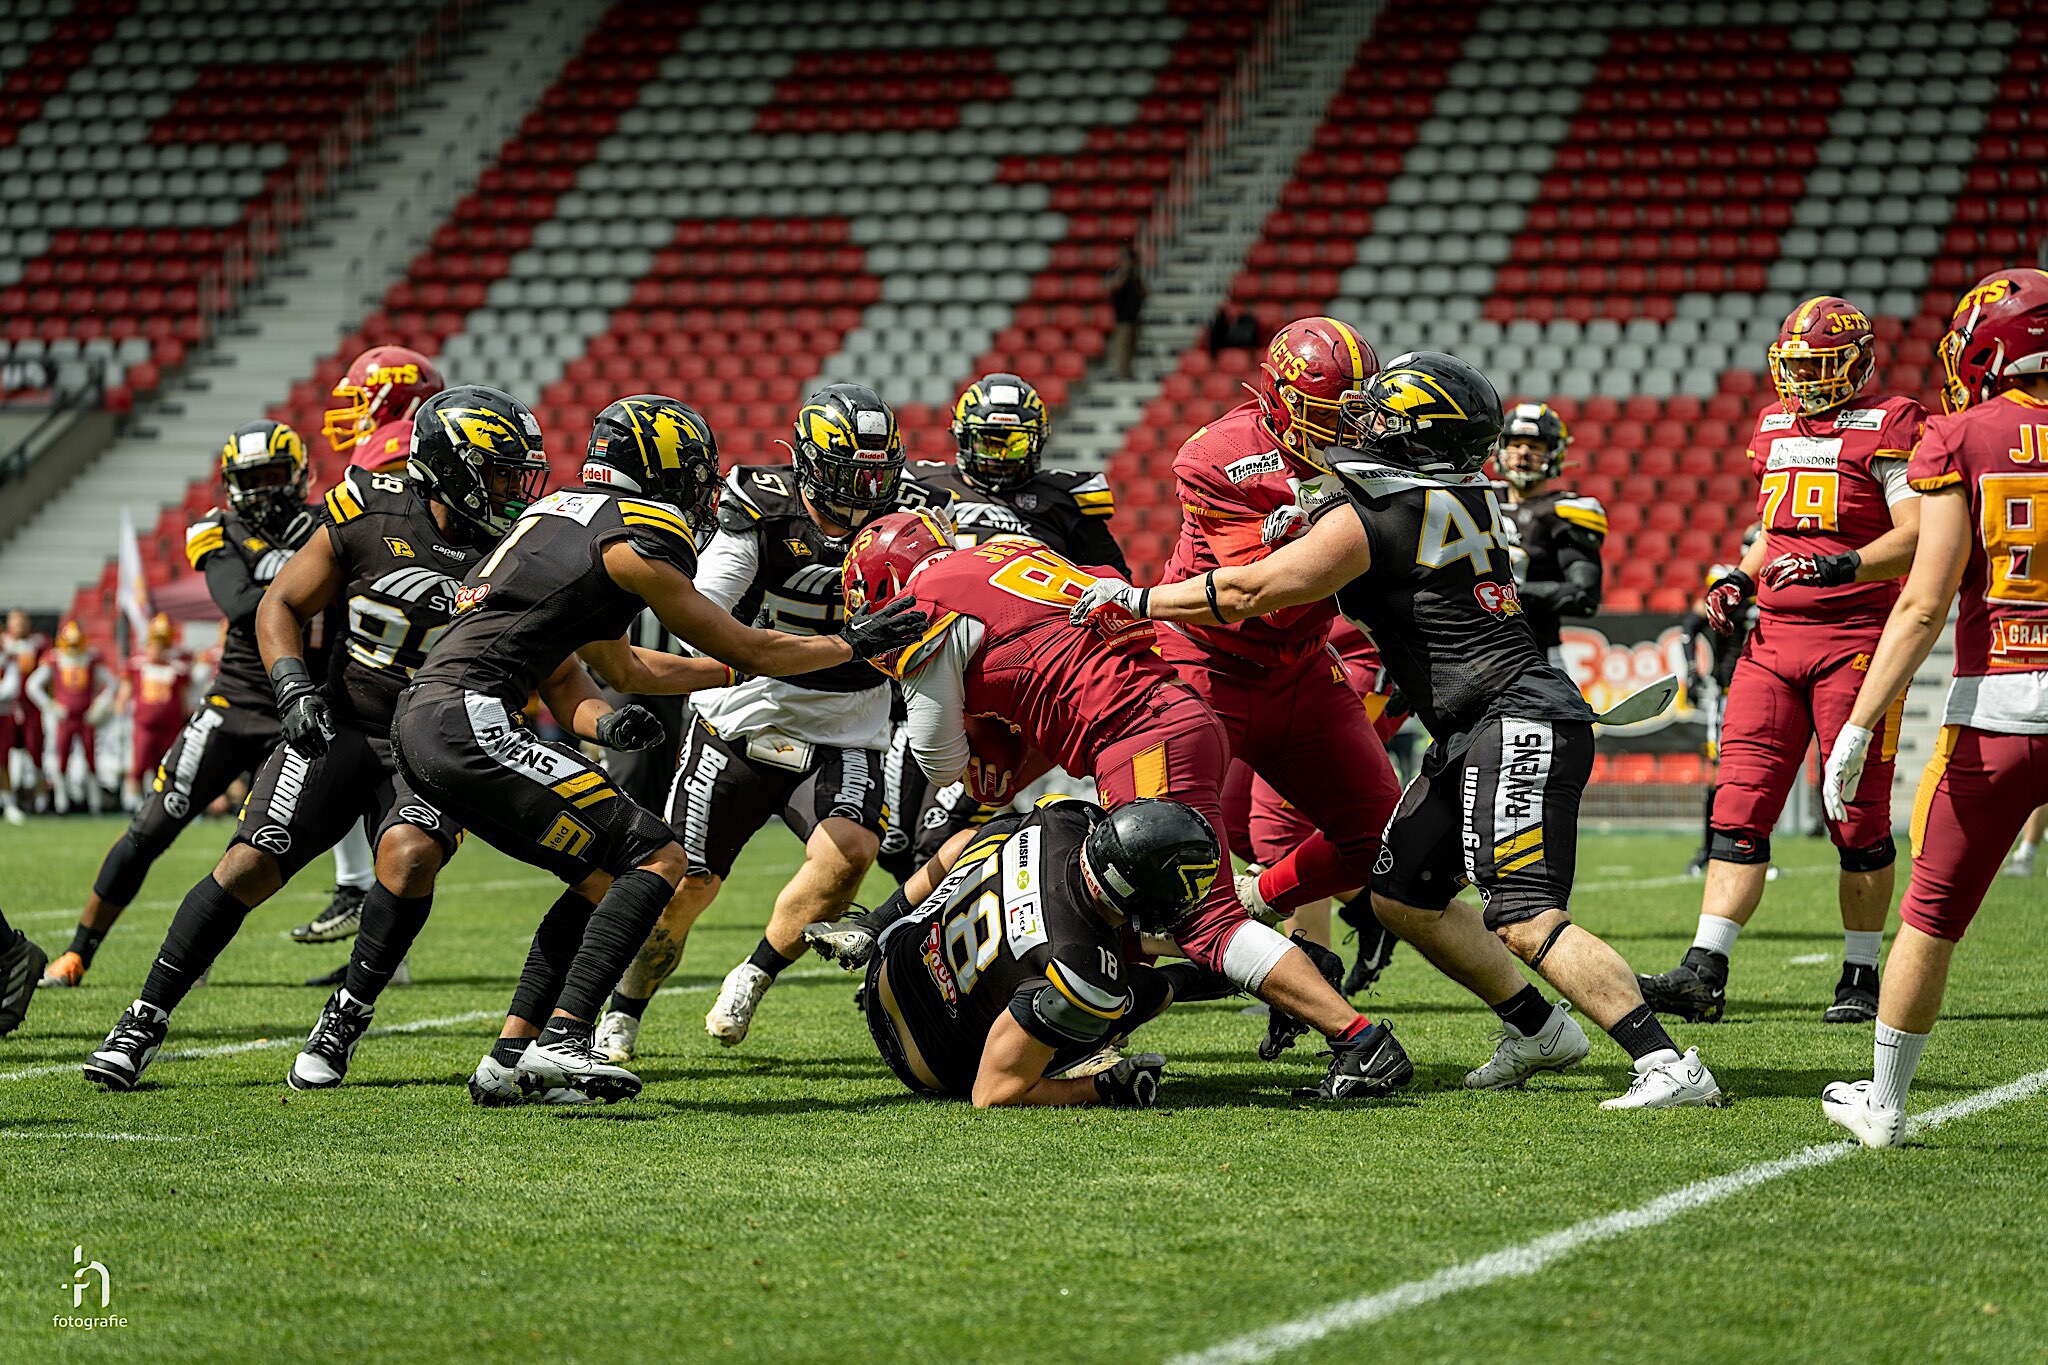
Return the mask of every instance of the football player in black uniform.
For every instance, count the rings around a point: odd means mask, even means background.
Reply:
[[[908,468],[909,481],[934,493],[952,519],[958,543],[966,547],[998,537],[1042,542],[1072,563],[1090,568],[1107,567],[1128,578],[1129,566],[1108,524],[1114,513],[1113,493],[1102,474],[1040,467],[1050,424],[1043,399],[1034,387],[1017,375],[997,372],[975,381],[957,399],[951,429],[957,443],[956,462],[914,461]],[[899,728],[884,763],[884,820],[880,864],[901,882],[931,858],[955,832],[985,823],[997,810],[978,804],[959,782],[935,788],[908,752],[907,740]]]
[[[219,667],[205,697],[162,758],[140,809],[105,857],[68,950],[48,966],[44,985],[78,986],[106,934],[137,895],[153,863],[191,822],[243,774],[255,771],[278,743],[279,732],[274,699],[257,648],[254,624],[258,600],[294,551],[307,541],[319,523],[318,509],[307,504],[308,469],[304,444],[292,427],[260,420],[242,426],[229,436],[217,459],[226,502],[192,523],[186,534],[186,554],[193,569],[201,573],[226,622]]]
[[[789,678],[762,677],[695,695],[666,809],[667,822],[689,857],[689,875],[623,978],[597,1031],[596,1046],[612,1062],[630,1061],[647,1003],[676,967],[695,919],[712,903],[740,850],[778,813],[804,846],[805,860],[777,897],[768,924],[751,956],[730,970],[704,1022],[710,1035],[728,1047],[743,1041],[759,1001],[782,969],[804,954],[803,926],[833,917],[852,900],[877,855],[883,798],[881,779],[889,728],[890,690],[885,677],[863,663],[849,663]],[[874,516],[897,506],[904,491],[902,442],[893,412],[869,387],[833,383],[810,396],[794,421],[791,465],[735,467],[718,506],[718,526],[692,579],[698,594],[745,622],[801,636],[835,636],[846,622],[841,569],[851,534]]]
[[[1559,478],[1571,437],[1560,415],[1545,404],[1521,402],[1506,414],[1495,463],[1506,486],[1510,524],[1517,541],[1510,553],[1525,618],[1551,663],[1561,666],[1560,629],[1561,619],[1593,617],[1599,608],[1603,583],[1601,549],[1607,530],[1607,514],[1597,499],[1551,485]]]
[[[7,923],[4,912],[0,912],[0,1037],[4,1037],[20,1025],[31,1002],[39,979],[48,961],[47,954],[24,934]]]
[[[696,535],[707,527],[718,490],[716,442],[702,417],[675,399],[646,395],[619,400],[598,414],[578,488],[556,492],[530,507],[497,550],[475,567],[458,595],[458,613],[399,702],[392,728],[400,770],[436,806],[494,847],[557,875],[568,887],[539,926],[499,1041],[471,1078],[471,1097],[481,1104],[516,1103],[523,1097],[614,1100],[638,1093],[640,1080],[591,1049],[593,1022],[692,862],[661,819],[621,795],[605,774],[570,747],[543,743],[526,724],[534,691],[564,686],[581,675],[580,655],[622,693],[685,692],[747,674],[789,676],[830,669],[903,648],[929,627],[920,612],[892,610],[848,620],[841,631],[804,636],[745,625],[695,589]],[[640,707],[611,711],[585,679],[588,696],[559,716],[612,747],[641,748],[660,742],[658,728]],[[623,637],[645,606],[683,642],[714,657],[695,660],[635,651]]]
[[[1221,858],[1219,841],[1198,812],[1176,801],[1143,798],[1107,812],[1087,802],[1056,798],[1028,813],[996,816],[963,850],[958,839],[920,877],[945,876],[915,910],[891,918],[867,952],[862,1004],[875,1044],[892,1072],[915,1093],[971,1100],[978,1107],[1006,1105],[1153,1105],[1165,1059],[1156,1053],[1122,1057],[1103,1050],[1164,1010],[1174,998],[1169,971],[1131,963],[1124,954],[1124,932],[1164,935],[1210,891]]]
[[[1585,1056],[1584,1034],[1472,932],[1479,926],[1453,898],[1467,881],[1481,890],[1484,927],[1630,1052],[1636,1073],[1629,1090],[1602,1107],[1647,1108],[1718,1103],[1720,1090],[1693,1050],[1681,1055],[1644,1000],[1624,959],[1568,916],[1580,796],[1592,766],[1594,714],[1570,680],[1546,660],[1525,620],[1506,552],[1511,540],[1482,469],[1500,433],[1502,407],[1489,381],[1469,364],[1440,352],[1414,352],[1396,358],[1343,400],[1342,444],[1323,453],[1341,476],[1342,493],[1313,510],[1312,531],[1261,561],[1150,589],[1100,581],[1075,605],[1077,620],[1104,611],[1112,623],[1125,613],[1172,621],[1232,621],[1330,597],[1379,644],[1385,665],[1435,740],[1388,827],[1374,879],[1374,909],[1380,920],[1494,1008],[1504,1025],[1495,1057],[1466,1078],[1471,1088],[1500,1088]]]
[[[523,403],[495,389],[462,386],[433,397],[417,413],[407,476],[353,470],[325,496],[327,524],[279,571],[257,605],[255,624],[283,739],[258,770],[232,839],[217,867],[185,895],[140,995],[84,1066],[85,1078],[117,1092],[132,1089],[165,1039],[170,1014],[231,940],[249,913],[358,823],[374,830],[377,880],[366,900],[366,911],[409,944],[428,914],[436,872],[456,848],[457,830],[392,767],[389,733],[394,700],[453,615],[459,578],[538,494],[547,471],[537,422]],[[390,972],[371,977],[358,970],[361,944],[345,981],[332,997],[289,1078],[295,1089],[337,1084]],[[347,621],[323,686],[314,680],[305,658],[304,627],[341,602]]]

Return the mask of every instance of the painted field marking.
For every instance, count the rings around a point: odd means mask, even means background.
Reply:
[[[109,1132],[18,1130],[0,1129],[0,1138],[41,1138],[71,1140],[99,1140],[129,1142],[167,1142],[176,1143],[197,1140],[187,1136]]]

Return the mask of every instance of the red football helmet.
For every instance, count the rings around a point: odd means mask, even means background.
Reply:
[[[1939,346],[1944,372],[1943,400],[1946,411],[1957,412],[1994,396],[2020,375],[2048,374],[2048,272],[2031,268],[2014,268],[1987,275],[1961,297],[1953,313],[1951,327]]]
[[[952,530],[940,516],[928,510],[891,512],[868,522],[850,545],[842,567],[843,594],[848,613],[879,610],[900,594],[917,566],[939,553],[956,548]]]
[[[447,388],[437,367],[422,354],[402,346],[374,346],[358,356],[331,391],[341,405],[327,410],[322,431],[336,452],[347,452],[383,423],[410,420],[421,403]]]
[[[67,619],[61,626],[56,638],[55,644],[57,649],[72,652],[83,650],[87,644],[87,636],[81,624],[76,619]]]
[[[1806,301],[1789,313],[1768,353],[1770,373],[1781,403],[1788,412],[1811,414],[1828,412],[1850,400],[1868,384],[1875,366],[1874,334],[1869,318],[1860,308],[1837,296],[1819,296]]]
[[[159,645],[168,649],[176,646],[178,639],[178,628],[168,615],[159,612],[152,617],[148,624],[146,642]]]
[[[1322,468],[1321,450],[1338,442],[1340,402],[1344,395],[1364,384],[1379,368],[1374,350],[1349,325],[1329,316],[1316,316],[1291,321],[1272,337],[1261,364],[1263,380],[1255,392],[1270,433],[1290,452]]]

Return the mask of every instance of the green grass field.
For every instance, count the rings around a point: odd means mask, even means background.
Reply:
[[[1728,1021],[1674,1031],[1699,1047],[1733,1100],[1724,1110],[1608,1115],[1594,1106],[1625,1085],[1625,1056],[1602,1038],[1585,1067],[1519,1094],[1465,1094],[1461,1074],[1486,1056],[1492,1017],[1403,950],[1367,1010],[1392,1018],[1419,1070],[1402,1097],[1333,1111],[1288,1098],[1321,1070],[1307,1044],[1270,1066],[1252,1055],[1260,1025],[1232,1001],[1178,1009],[1140,1036],[1171,1059],[1159,1112],[978,1112],[901,1093],[851,1008],[852,980],[821,962],[794,967],[768,998],[744,1047],[723,1051],[701,1029],[712,986],[750,948],[796,845],[777,830],[759,840],[704,923],[642,1034],[643,1096],[610,1109],[477,1111],[460,1084],[491,1037],[550,883],[473,842],[456,862],[413,958],[418,984],[386,994],[379,1024],[426,1026],[366,1040],[344,1089],[299,1096],[281,1078],[324,993],[295,984],[343,956],[283,937],[323,899],[324,863],[252,920],[174,1021],[169,1049],[245,1049],[158,1061],[137,1093],[101,1095],[74,1070],[138,987],[178,896],[217,856],[226,827],[200,825],[166,859],[78,992],[47,992],[0,1050],[0,1358],[538,1360],[991,1359],[1152,1361],[1203,1349],[1835,1137],[1816,1104],[1825,1080],[1868,1074],[1870,1029],[1821,1025],[1840,949],[1827,847],[1781,840],[1782,877],[1740,945]],[[2048,1094],[1954,1121],[1903,1152],[1851,1155],[1566,1255],[1533,1274],[1451,1294],[1284,1353],[1280,1360],[2048,1360]],[[2000,883],[1967,947],[1913,1100],[1923,1110],[2048,1067],[2041,884]],[[1698,890],[1675,876],[1690,843],[1670,836],[1588,836],[1577,913],[1644,969],[1668,967],[1690,939]],[[55,954],[116,822],[61,821],[0,832],[0,904]],[[74,1246],[109,1268],[121,1328],[86,1333],[51,1323],[70,1312]]]

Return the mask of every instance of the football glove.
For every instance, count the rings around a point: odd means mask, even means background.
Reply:
[[[1114,1066],[1094,1077],[1097,1093],[1101,1102],[1112,1107],[1143,1109],[1154,1107],[1157,1103],[1161,1075],[1166,1059],[1158,1053],[1142,1053],[1125,1057]]]
[[[1094,629],[1107,643],[1120,644],[1142,637],[1144,646],[1149,648],[1151,641],[1151,628],[1147,619],[1149,589],[1141,589],[1114,577],[1095,578],[1070,608],[1070,622]]]
[[[1853,583],[1861,563],[1860,554],[1854,550],[1836,554],[1814,555],[1791,554],[1779,555],[1762,569],[1762,580],[1765,585],[1777,589],[1801,585],[1825,587]]]
[[[1736,568],[1715,581],[1708,589],[1704,599],[1706,620],[1715,632],[1724,636],[1732,635],[1736,628],[1736,616],[1743,604],[1755,596],[1755,584],[1748,574]]]
[[[313,681],[302,658],[285,657],[278,660],[270,673],[283,740],[296,752],[305,758],[317,758],[325,754],[336,733],[330,707],[324,695]]]
[[[666,731],[657,717],[646,707],[636,704],[629,704],[606,713],[598,719],[594,728],[594,738],[599,745],[620,752],[634,752],[654,749],[666,740]]]
[[[876,612],[866,613],[849,618],[840,636],[852,650],[852,661],[868,660],[905,648],[914,643],[930,628],[929,618],[916,608],[915,599],[905,595]]]
[[[1822,800],[1827,815],[1839,824],[1847,819],[1847,806],[1859,787],[1874,731],[1852,724],[1843,724],[1825,764],[1822,782]]]

